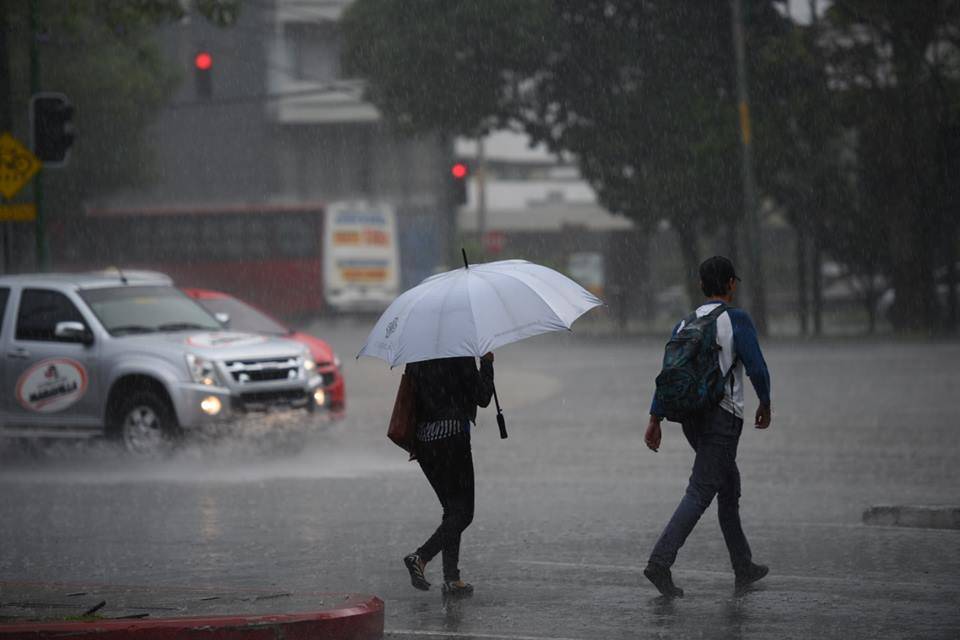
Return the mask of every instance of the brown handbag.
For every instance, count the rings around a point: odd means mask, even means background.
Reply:
[[[416,400],[413,379],[408,374],[403,374],[400,383],[396,397],[387,433],[388,438],[402,448],[410,453],[410,460],[414,460],[413,446],[416,433]]]

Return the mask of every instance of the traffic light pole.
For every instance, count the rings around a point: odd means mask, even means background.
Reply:
[[[43,169],[41,168],[35,176],[33,190],[36,210],[35,231],[37,265],[39,270],[45,273],[49,268],[49,262],[45,231],[45,223],[43,209]],[[40,15],[39,0],[31,0],[30,17],[30,74],[31,96],[40,92],[40,59],[38,45]]]
[[[7,0],[0,0],[0,132],[7,131],[13,131],[12,94],[9,69],[10,65],[8,44],[9,22]],[[12,265],[12,237],[11,222],[1,222],[2,231],[3,273],[10,273]]]
[[[486,232],[487,222],[487,212],[486,191],[487,187],[485,141],[485,137],[482,133],[477,140],[477,169],[476,173],[477,201],[477,223],[478,239],[482,246]]]

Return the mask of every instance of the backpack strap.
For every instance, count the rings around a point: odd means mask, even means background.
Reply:
[[[715,322],[723,312],[727,311],[730,307],[723,302],[719,302],[716,307],[703,317],[709,318]]]
[[[728,311],[731,307],[722,301],[704,317],[708,318],[712,321],[716,321],[722,313]],[[734,376],[735,368],[739,363],[739,359],[734,351],[732,363],[725,377],[730,379],[730,389],[731,397],[733,394],[735,381]]]

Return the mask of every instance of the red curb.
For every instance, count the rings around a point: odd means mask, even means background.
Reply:
[[[384,602],[378,598],[370,596],[353,596],[356,605],[327,611],[269,615],[174,618],[151,620],[105,620],[90,622],[40,622],[5,624],[0,625],[0,637],[4,640],[40,640],[48,638],[83,638],[89,640],[118,640],[128,638],[139,640],[261,640],[313,640],[320,638],[327,640],[379,640],[383,637],[384,623]]]

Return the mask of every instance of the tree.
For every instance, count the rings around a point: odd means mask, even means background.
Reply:
[[[806,332],[808,315],[807,275],[809,270],[808,248],[813,248],[814,269],[820,270],[819,253],[824,250],[858,276],[868,275],[870,283],[877,270],[877,262],[858,231],[862,209],[852,207],[855,201],[849,163],[849,137],[839,117],[835,92],[831,90],[820,44],[820,30],[816,18],[807,26],[792,24],[786,32],[765,41],[765,46],[757,56],[760,67],[757,77],[761,82],[755,92],[764,98],[755,103],[755,110],[760,116],[757,121],[758,180],[767,196],[772,198],[797,233],[798,308],[802,330]],[[820,329],[818,290],[819,274],[814,272],[814,330]]]
[[[492,126],[509,124],[522,109],[523,86],[536,76],[548,54],[548,37],[552,15],[549,0],[486,0],[482,2],[450,2],[443,0],[417,0],[410,2],[358,0],[347,8],[341,22],[345,42],[344,67],[351,73],[368,79],[367,96],[383,113],[388,122],[402,132],[439,131],[448,135],[475,136]]]
[[[48,175],[47,207],[55,216],[75,213],[84,199],[119,188],[136,186],[150,179],[152,162],[150,143],[145,134],[159,108],[168,101],[181,78],[161,54],[155,36],[158,27],[185,17],[184,3],[177,0],[77,0],[66,3],[55,0],[36,0],[39,28],[36,44],[41,68],[41,90],[65,92],[76,107],[77,140],[69,167]],[[33,38],[30,16],[31,2],[5,0],[0,28],[5,27],[6,50],[0,50],[11,71],[8,96],[0,95],[0,109],[9,121],[20,115],[21,131],[26,134],[26,114],[30,91],[29,52]],[[203,0],[194,3],[195,11],[214,23],[226,27],[236,21],[241,0]]]
[[[840,116],[853,141],[856,202],[864,223],[859,230],[863,238],[852,246],[871,246],[876,252],[875,257],[897,291],[892,320],[899,329],[925,332],[938,326],[943,315],[936,295],[934,274],[940,264],[955,261],[958,218],[947,205],[949,182],[944,171],[943,144],[948,129],[960,122],[960,3],[956,0],[918,0],[909,3],[862,0],[836,0],[828,13],[829,37],[824,43],[832,86],[839,99]]]
[[[694,6],[665,0],[572,0],[474,3],[427,0],[404,2],[358,0],[345,15],[346,61],[369,82],[369,97],[391,122],[410,130],[439,128],[447,133],[473,135],[493,125],[519,128],[557,152],[572,152],[603,205],[634,220],[642,229],[667,218],[680,239],[691,299],[699,297],[694,276],[699,259],[699,235],[736,223],[741,212],[738,135],[729,7],[725,2]],[[749,18],[754,37],[765,38],[786,26],[770,1],[755,3]]]

